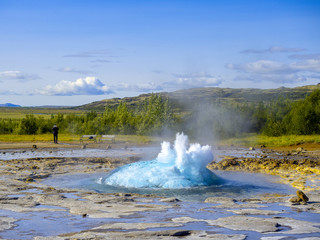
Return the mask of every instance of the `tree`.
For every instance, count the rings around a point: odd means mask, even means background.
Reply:
[[[284,122],[287,132],[293,134],[305,134],[303,135],[312,134],[319,134],[320,130],[320,90],[316,90],[313,92],[303,100],[299,101],[293,105],[292,109],[289,114],[285,117]]]

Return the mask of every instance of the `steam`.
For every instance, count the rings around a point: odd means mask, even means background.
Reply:
[[[193,144],[192,143],[188,149],[188,137],[182,133],[177,133],[173,148],[169,142],[163,142],[161,146],[162,148],[156,159],[149,161],[138,162],[121,167],[110,173],[105,179],[101,179],[101,183],[114,186],[130,188],[184,188],[200,186],[206,186],[220,183],[220,179],[206,167],[213,159],[213,156],[210,145],[202,146],[199,143]]]

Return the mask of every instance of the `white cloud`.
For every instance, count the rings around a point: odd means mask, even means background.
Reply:
[[[150,83],[146,83],[138,84],[134,85],[126,83],[121,83],[116,86],[113,87],[113,89],[120,91],[132,91],[143,92],[147,92],[162,91],[163,89],[163,87],[153,82],[148,82]]]
[[[112,91],[111,91],[109,87],[108,87],[97,78],[95,77],[88,77],[84,78],[80,78],[75,81],[69,81],[63,80],[58,83],[55,85],[49,85],[45,87],[45,88],[41,90],[37,90],[36,93],[43,95],[58,95],[62,96],[81,95],[94,95],[109,94],[114,92]]]
[[[177,79],[173,82],[167,82],[166,85],[177,88],[188,88],[205,87],[209,87],[216,86],[220,85],[223,81],[221,77],[216,77],[204,72],[192,72],[194,73],[184,74],[173,74],[173,76]]]
[[[265,60],[261,60],[254,62],[243,64],[238,65],[236,64],[227,64],[226,67],[230,69],[238,70],[238,71],[246,73],[265,74],[290,74],[303,71],[306,71],[319,73],[320,71],[320,59],[309,59],[304,61],[289,63],[282,63],[273,61]]]
[[[0,80],[17,80],[24,81],[40,79],[40,77],[38,75],[34,74],[30,74],[24,73],[20,71],[2,71],[4,72],[0,72]]]
[[[11,90],[0,90],[0,95],[23,95],[20,93],[18,93]]]
[[[241,51],[241,53],[248,54],[254,54],[271,53],[291,53],[304,51],[307,49],[299,48],[292,48],[276,46],[273,46],[267,49],[258,50],[256,49],[248,49]]]
[[[307,54],[303,55],[293,55],[288,58],[295,59],[300,59],[297,61],[286,63],[279,62],[275,61],[265,60],[258,60],[258,61],[241,64],[227,64],[225,68],[236,70],[243,75],[238,76],[235,80],[246,80],[256,82],[273,82],[281,84],[284,83],[294,83],[306,81],[312,79],[319,77],[320,69],[320,59],[319,54]]]
[[[297,74],[278,74],[262,75],[252,74],[250,75],[242,75],[235,78],[236,81],[251,81],[257,83],[265,82],[282,83],[280,84],[289,83],[295,83],[307,81],[308,78],[311,78],[311,76],[305,76]]]
[[[293,59],[308,60],[312,60],[310,59],[316,60],[320,60],[320,54],[297,54],[293,55],[290,55],[289,58]]]
[[[94,59],[96,60],[92,60],[91,62],[96,63],[111,63],[112,61],[104,59]]]
[[[235,64],[227,64],[226,66],[227,68],[236,70],[247,73],[267,74],[276,73],[285,73],[292,72],[292,70],[288,65],[277,62],[266,60],[259,60],[259,61],[242,64],[239,65]]]
[[[86,70],[79,70],[69,67],[63,67],[65,68],[60,68],[56,70],[60,72],[73,73],[86,74],[93,73],[92,71]]]
[[[112,51],[107,49],[101,49],[97,50],[94,50],[86,51],[74,54],[68,54],[63,57],[67,57],[84,58],[91,58],[105,56],[110,56],[112,53]]]

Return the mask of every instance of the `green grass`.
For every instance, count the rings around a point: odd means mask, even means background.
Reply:
[[[220,144],[223,145],[246,146],[245,147],[253,146],[257,146],[264,145],[268,147],[277,147],[295,145],[303,143],[320,143],[320,135],[288,135],[276,137],[270,137],[262,135],[254,134],[250,134],[237,138],[232,138],[220,141]]]
[[[259,136],[258,140],[258,144],[263,144],[267,146],[287,146],[299,144],[304,143],[319,143],[320,141],[320,135],[287,135],[283,136],[277,137]]]
[[[76,114],[80,114],[84,112],[84,111],[70,109],[58,108],[30,108],[10,108],[0,107],[0,119],[20,119],[24,118],[28,114],[32,114],[36,116],[40,116],[46,118],[44,119],[48,119],[52,116],[50,115],[63,114],[72,114],[72,113]]]
[[[51,134],[42,134],[28,135],[6,134],[0,134],[0,142],[4,143],[5,142],[11,143],[26,142],[49,142],[53,141],[53,135]],[[153,137],[144,136],[132,135],[116,135],[116,142],[140,143],[145,144],[159,141],[161,140]],[[58,140],[59,138],[59,142],[79,142],[80,140],[80,135],[70,135],[72,134],[59,133]]]
[[[304,143],[320,143],[320,135],[289,135],[277,137],[271,137],[255,134],[249,134],[241,137],[226,139],[219,142],[220,145],[230,146],[230,145],[247,147],[252,146],[256,146],[264,145],[268,147],[277,147],[294,145]],[[12,134],[0,134],[0,142],[4,143],[5,142],[11,143],[18,142],[49,142],[53,141],[53,135],[51,134],[20,135]],[[141,144],[156,143],[160,142],[164,139],[154,137],[133,135],[116,135],[116,142],[124,142]],[[59,141],[64,142],[79,142],[80,136],[71,134],[59,133]]]
[[[0,134],[0,142],[13,142],[11,143],[18,142],[49,142],[53,141],[53,134],[43,134],[27,135],[7,134]],[[64,134],[59,134],[59,141],[64,142],[68,142],[79,141],[80,137],[76,135]]]

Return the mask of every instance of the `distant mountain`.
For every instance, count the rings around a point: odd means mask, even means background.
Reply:
[[[294,101],[300,100],[305,98],[307,94],[309,94],[315,90],[320,88],[320,83],[316,85],[310,85],[293,88],[287,88],[283,87],[275,89],[238,88],[220,88],[216,87],[204,88],[196,88],[176,91],[168,93],[166,92],[158,93],[169,98],[169,101],[173,104],[173,108],[178,111],[187,111],[195,105],[207,103],[219,104],[236,105],[257,102],[262,102],[267,103],[276,100],[280,97],[287,98]],[[88,104],[75,107],[71,109],[84,110],[104,111],[105,107],[116,108],[121,102],[125,102],[129,110],[130,109],[134,109],[142,104],[145,99],[149,98],[152,94],[144,94],[134,97],[116,98],[93,102]]]
[[[6,103],[4,104],[0,104],[0,107],[20,107],[22,106],[10,103]]]

